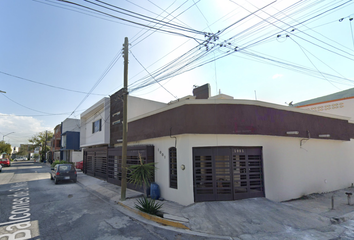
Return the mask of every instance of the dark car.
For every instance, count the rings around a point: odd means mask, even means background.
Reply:
[[[9,159],[7,158],[3,158],[5,159],[0,159],[0,163],[3,167],[4,166],[10,167],[11,165],[11,163]]]
[[[72,164],[58,164],[53,168],[51,168],[51,179],[55,181],[53,182],[56,184],[60,181],[72,181],[75,183],[77,180],[77,172],[75,168]]]

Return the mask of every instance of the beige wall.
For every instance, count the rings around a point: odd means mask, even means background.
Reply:
[[[354,110],[353,112],[354,106],[354,99],[345,99],[347,100],[334,101],[327,103],[321,103],[309,106],[300,107],[298,108],[310,110],[318,112],[328,113],[343,116],[349,117],[354,120]]]
[[[260,135],[231,135],[185,134],[177,136],[178,189],[173,189],[169,188],[169,180],[168,149],[175,145],[174,138],[167,137],[152,139],[131,143],[132,145],[139,144],[152,144],[155,146],[156,176],[155,180],[160,187],[161,195],[165,199],[177,202],[184,205],[192,204],[194,202],[193,191],[193,170],[192,147],[219,146],[263,146],[264,176],[265,192],[267,198],[276,201],[282,201],[300,197],[305,194],[334,191],[333,190],[347,187],[354,183],[354,145],[353,141],[336,141],[332,140],[312,139],[303,142],[302,148],[300,145],[300,138],[288,137],[258,136]],[[180,167],[183,164],[187,167],[183,172]]]

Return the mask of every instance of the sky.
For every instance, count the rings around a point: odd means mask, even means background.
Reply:
[[[17,147],[39,132],[52,129],[67,118],[80,118],[80,114],[104,97],[108,97],[123,87],[123,63],[122,50],[125,37],[129,40],[128,90],[130,95],[165,103],[192,94],[193,87],[210,83],[212,96],[222,92],[237,99],[257,100],[282,105],[299,102],[344,90],[354,87],[354,1],[346,0],[325,1],[311,0],[122,0],[74,0],[68,1],[46,0],[19,1],[0,0],[0,90],[7,93],[0,93],[0,139]]]

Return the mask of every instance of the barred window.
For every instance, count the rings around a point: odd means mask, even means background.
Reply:
[[[170,149],[169,147],[169,165],[170,183],[170,188],[178,189],[177,188],[177,154],[176,149],[175,147],[171,147]]]

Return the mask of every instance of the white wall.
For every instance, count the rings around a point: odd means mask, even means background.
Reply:
[[[353,121],[354,117],[354,110],[353,112],[354,106],[354,99],[345,99],[347,100],[333,101],[326,103],[322,103],[309,106],[300,107],[298,108],[305,109],[320,112],[334,114],[336,115],[350,117]]]
[[[78,119],[74,119],[68,118],[64,120],[62,124],[62,134],[63,134],[68,131],[76,132],[80,132],[80,120]]]
[[[58,152],[54,152],[54,156],[53,157],[54,161],[57,160],[61,160],[60,157],[60,151],[56,151]]]
[[[110,98],[103,98],[98,102],[83,113],[81,115],[80,143],[80,147],[104,144],[109,144],[110,140]],[[92,133],[92,123],[100,119],[101,119],[101,131]]]
[[[312,139],[303,142],[303,146],[300,148],[300,138],[286,137],[279,137],[252,135],[234,135],[186,134],[176,136],[177,142],[178,189],[173,189],[169,188],[169,168],[168,149],[174,145],[174,139],[169,137],[153,139],[135,142],[134,144],[153,144],[155,147],[155,159],[157,169],[155,175],[156,183],[160,186],[161,196],[168,200],[177,202],[184,205],[188,205],[194,202],[193,191],[193,170],[192,147],[219,146],[244,146],[263,147],[264,175],[265,193],[267,198],[276,201],[282,201],[300,197],[305,194],[327,192],[347,187],[354,183],[354,141],[340,141],[316,139]],[[180,167],[183,164],[187,167],[183,172]]]
[[[74,162],[78,162],[83,161],[83,152],[81,151],[77,151],[71,150],[71,155],[70,153],[71,159],[71,161]]]
[[[167,106],[167,104],[159,102],[149,100],[135,97],[131,96],[128,96],[128,110],[127,119],[128,121],[131,119],[149,112],[162,108]]]

